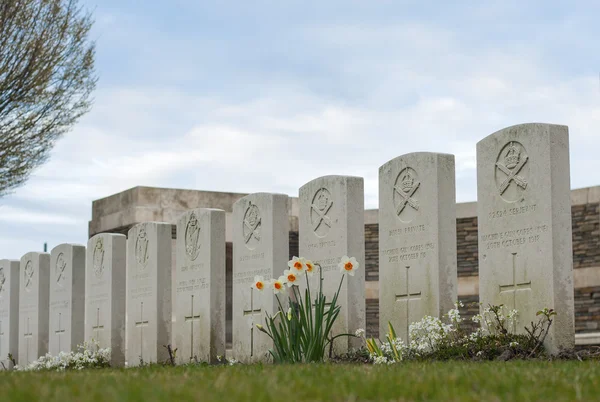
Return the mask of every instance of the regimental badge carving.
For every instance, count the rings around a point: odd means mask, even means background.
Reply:
[[[200,233],[201,229],[197,218],[195,213],[193,211],[190,215],[188,222],[186,226],[185,239],[185,250],[187,255],[192,262],[198,257],[200,249]]]
[[[498,156],[495,165],[495,179],[499,194],[505,201],[510,203],[524,200],[524,193],[528,185],[526,178],[530,169],[527,163],[529,158],[523,145],[515,141],[511,141],[503,147]]]
[[[141,227],[138,233],[135,246],[135,256],[138,263],[138,269],[142,271],[145,270],[149,258],[148,253],[148,246],[149,242],[145,228]]]
[[[244,215],[243,222],[243,231],[244,241],[247,248],[251,250],[255,249],[257,245],[261,239],[261,215],[258,206],[249,201]]]
[[[64,284],[66,277],[67,272],[66,274],[67,261],[66,263],[65,257],[63,253],[60,253],[57,258],[55,267],[56,283],[60,286],[64,286]]]
[[[33,267],[32,262],[30,259],[26,264],[24,271],[25,291],[30,291],[33,285],[33,281],[34,271]]]
[[[311,204],[310,213],[312,228],[315,234],[319,237],[325,237],[331,228],[332,226],[332,220],[330,214],[334,203],[330,191],[323,187],[316,191]]]
[[[4,271],[4,267],[0,267],[0,294],[2,294],[4,290],[4,286],[6,281],[6,277]]]
[[[96,242],[93,253],[93,265],[94,273],[97,279],[102,278],[104,271],[104,257],[105,253],[104,244],[104,239],[100,237]]]
[[[409,167],[404,167],[400,172],[396,178],[393,189],[393,203],[396,214],[401,221],[406,223],[410,222],[416,217],[419,210],[420,209],[418,197],[418,191],[421,184],[418,178],[417,172],[413,169]]]

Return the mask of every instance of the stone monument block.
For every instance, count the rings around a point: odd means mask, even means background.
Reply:
[[[49,353],[55,357],[61,352],[69,352],[77,350],[77,346],[83,344],[84,338],[85,292],[85,246],[70,244],[62,244],[55,247],[51,252],[50,272],[49,317]]]
[[[171,312],[172,228],[170,223],[148,222],[135,225],[128,231],[127,249],[127,337],[126,360],[129,366],[136,366],[141,363],[164,362],[170,357],[166,346],[171,343]]]
[[[22,257],[20,261],[19,314],[19,350],[17,362],[18,366],[25,366],[31,363],[48,352],[49,318],[49,290],[50,268],[50,253],[29,252]]]
[[[19,260],[12,260],[4,259],[0,261],[0,370],[5,369],[10,369],[13,367],[12,363],[8,358],[9,353],[16,359],[18,355],[19,297]]]
[[[194,209],[183,214],[177,222],[176,265],[174,288],[174,305],[175,321],[173,331],[174,346],[178,349],[177,360],[180,364],[192,362],[217,362],[217,356],[225,356],[225,274],[226,270],[225,237],[225,211],[217,209]]]
[[[126,305],[126,235],[103,233],[94,236],[88,240],[86,264],[85,341],[97,341],[101,348],[111,348],[111,366],[120,367],[124,365],[125,359],[126,333],[125,329]]]
[[[455,164],[453,155],[434,153],[411,153],[393,159],[379,168],[379,306],[380,334],[388,333],[388,322],[392,323],[398,335],[406,342],[410,323],[418,321],[425,316],[441,317],[452,308],[457,299],[457,264],[455,190]]]
[[[551,353],[574,347],[574,304],[569,149],[568,127],[564,126],[533,123],[509,127],[490,135],[477,144],[477,157],[480,302],[482,306],[503,304],[510,309],[518,309],[519,315],[514,330],[522,332],[525,325],[537,320],[536,312],[544,308],[552,308],[558,313],[544,344]]]
[[[311,181],[300,188],[299,193],[299,255],[310,260],[322,267],[324,280],[323,285],[324,294],[330,302],[338,287],[342,276],[337,266],[343,256],[353,257],[359,262],[359,268],[354,276],[347,276],[342,284],[338,301],[341,311],[332,330],[334,335],[342,333],[354,333],[357,329],[366,327],[365,301],[365,250],[364,227],[364,186],[362,178],[346,176],[324,176]],[[340,337],[334,343],[335,354],[343,353],[352,348],[359,348],[363,340],[352,337]],[[319,274],[318,268],[310,280],[311,292],[318,288]],[[301,285],[302,293],[305,286]]]
[[[288,196],[281,194],[255,193],[241,198],[234,204],[232,221],[233,233],[233,357],[241,362],[248,363],[269,360],[269,352],[273,345],[270,338],[256,329],[255,324],[265,325],[265,313],[273,314],[277,309],[276,299],[272,291],[267,289],[259,290],[252,288],[255,276],[262,276],[265,281],[281,276],[287,267],[289,248]]]

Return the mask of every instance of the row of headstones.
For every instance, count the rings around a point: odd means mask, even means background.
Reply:
[[[101,234],[89,239],[87,253],[84,246],[60,245],[49,253],[28,253],[19,261],[0,261],[0,361],[9,351],[22,365],[47,352],[69,351],[84,340],[96,339],[102,347],[111,347],[113,365],[167,360],[167,344],[173,343],[179,363],[200,360],[213,361],[225,353],[225,216],[222,210],[200,209],[186,212],[177,222],[176,273],[172,280],[171,224],[149,222],[134,226],[127,235]],[[574,340],[568,132],[565,126],[529,124],[504,129],[484,139],[477,145],[480,301],[484,304],[502,304],[519,310],[519,326],[534,320],[536,311],[544,307],[553,308],[559,313],[545,344],[553,351],[573,346]],[[386,333],[388,321],[393,323],[402,339],[407,339],[409,324],[427,315],[440,317],[452,307],[457,298],[455,186],[454,156],[445,154],[415,153],[397,157],[379,168],[379,265],[380,291],[379,304],[381,333]],[[254,277],[278,278],[288,266],[288,197],[280,194],[256,193],[238,200],[233,207],[233,357],[243,362],[264,361],[272,344],[267,336],[256,331],[254,326],[277,308],[273,293],[255,291],[251,286]],[[330,299],[339,282],[338,262],[343,255],[354,256],[362,266],[357,275],[344,282],[340,292],[342,309],[334,333],[348,333],[365,326],[364,225],[364,194],[362,177],[326,176],[311,181],[300,189],[299,204],[300,255],[320,265],[324,278],[324,292]],[[334,346],[338,353],[360,345],[358,338],[338,338]],[[317,286],[318,274],[310,278]]]

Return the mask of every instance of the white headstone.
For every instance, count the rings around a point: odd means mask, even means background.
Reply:
[[[226,268],[225,239],[225,211],[216,209],[195,209],[182,215],[177,224],[177,247],[176,270],[174,288],[175,296],[175,321],[173,331],[174,346],[177,350],[177,359],[180,364],[192,362],[217,361],[217,356],[225,356],[225,274]]]
[[[342,275],[337,267],[343,256],[353,257],[359,262],[359,267],[354,276],[348,276],[344,279],[337,304],[342,308],[333,329],[333,335],[344,333],[354,333],[357,329],[366,327],[365,304],[365,250],[364,227],[364,186],[362,178],[346,176],[324,176],[305,184],[299,191],[299,255],[310,260],[322,267],[324,280],[323,285],[324,294],[329,302],[338,288]],[[361,346],[362,340],[354,337],[340,337],[335,341],[334,352],[338,354]],[[311,291],[318,289],[319,273],[315,272],[310,283]]]
[[[274,346],[269,337],[255,328],[255,324],[265,325],[265,313],[273,314],[277,311],[276,300],[272,291],[267,289],[260,291],[251,288],[255,276],[262,276],[265,281],[281,276],[286,268],[289,257],[289,239],[288,196],[281,194],[257,193],[243,197],[234,204],[232,224],[233,228],[233,317],[232,327],[233,331],[233,357],[241,362],[248,363],[268,360],[268,351]]]
[[[525,325],[537,321],[536,312],[544,308],[553,308],[558,313],[544,344],[551,353],[574,346],[574,302],[570,184],[569,145],[568,127],[538,123],[519,125],[503,129],[477,143],[479,260],[479,286],[481,307],[503,304],[510,309],[516,308],[519,313],[516,330],[522,332]]]
[[[136,366],[141,363],[164,362],[170,357],[166,346],[170,344],[171,332],[171,273],[172,225],[167,223],[147,222],[135,225],[128,231],[127,249],[127,338],[126,359],[129,366]]]
[[[70,244],[62,244],[55,247],[51,252],[50,275],[50,293],[49,298],[50,302],[49,323],[49,352],[52,356],[56,356],[61,352],[68,352],[76,350],[78,345],[82,345],[84,340],[85,289],[85,246]]]
[[[49,287],[50,265],[50,253],[31,252],[24,255],[20,261],[19,319],[19,350],[17,362],[18,366],[26,366],[48,352],[49,310]]]
[[[455,167],[453,155],[433,153],[411,153],[391,160],[379,168],[379,325],[381,338],[388,332],[388,322],[392,323],[398,335],[404,340],[408,341],[408,328],[410,323],[418,321],[427,315],[440,318],[452,308],[457,299],[457,269],[455,187]]]
[[[15,360],[18,355],[18,340],[19,296],[19,261],[4,259],[0,261],[0,370],[12,368],[12,363],[8,356],[10,353]]]
[[[122,367],[125,362],[126,333],[125,328],[126,300],[126,235],[104,233],[93,236],[88,242],[86,264],[85,341],[95,340],[101,348],[111,348],[111,367]]]

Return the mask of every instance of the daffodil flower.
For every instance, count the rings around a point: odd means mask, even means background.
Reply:
[[[287,281],[285,276],[281,276],[277,279],[273,279],[270,284],[274,293],[274,294],[283,293],[285,292],[286,288],[285,289],[285,284]]]
[[[305,270],[306,268],[302,258],[299,258],[295,256],[288,262],[288,266],[291,271],[295,272],[297,276],[301,275]]]
[[[341,259],[340,263],[338,265],[339,268],[341,273],[346,273],[351,276],[354,276],[354,271],[355,271],[359,268],[359,264],[355,258],[353,257],[343,256]]]
[[[305,267],[305,271],[307,276],[311,278],[314,273],[314,266],[313,262],[304,258],[300,258],[301,262],[303,263]]]
[[[265,284],[264,280],[262,276],[255,276],[253,286],[252,284],[252,288],[260,291],[264,290]]]
[[[298,277],[297,273],[292,270],[285,270],[284,272],[284,276],[286,280],[288,287],[290,287],[296,284],[297,279],[298,281]]]

